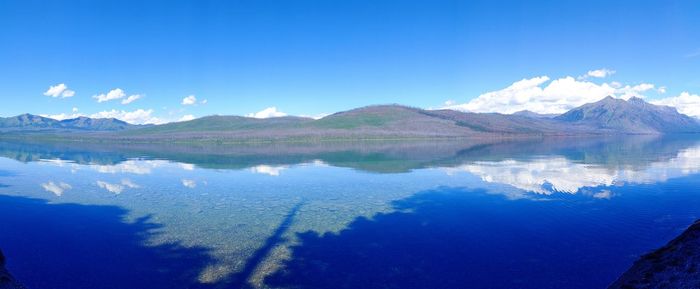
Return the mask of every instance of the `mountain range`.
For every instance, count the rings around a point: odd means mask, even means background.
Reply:
[[[544,115],[526,111],[511,114],[462,112],[448,109],[428,110],[398,105],[376,105],[340,112],[318,119],[290,116],[262,119],[238,116],[208,116],[188,121],[154,125],[133,125],[117,119],[94,119],[83,117],[60,120],[27,114],[6,118],[0,118],[0,131],[14,136],[32,133],[59,137],[69,131],[72,138],[92,138],[96,136],[101,139],[151,142],[160,140],[221,141],[356,139],[429,138],[552,136],[632,134],[657,134],[700,133],[700,120],[679,113],[672,107],[654,105],[635,97],[625,100],[608,97],[594,103],[586,104],[559,115]]]
[[[555,120],[571,123],[587,123],[597,127],[603,127],[629,133],[638,133],[642,134],[651,133],[674,133],[693,132],[697,131],[698,124],[698,120],[682,114],[678,113],[675,108],[664,106],[659,106],[648,103],[640,98],[633,97],[626,101],[621,99],[616,99],[611,97],[607,97],[595,103],[586,104],[582,106],[571,110],[559,116],[555,117]]]
[[[29,114],[24,114],[13,117],[0,118],[0,131],[6,132],[9,131],[49,131],[54,130],[99,131],[117,131],[139,127],[114,118],[100,118],[96,119],[85,117],[81,117],[70,119],[60,120]]]

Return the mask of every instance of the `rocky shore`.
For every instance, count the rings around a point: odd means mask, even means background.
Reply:
[[[0,289],[26,289],[26,288],[17,282],[11,274],[6,270],[5,266],[6,260],[1,250],[0,252]]]
[[[700,220],[698,220],[679,236],[663,247],[653,252],[643,256],[633,264],[634,265],[609,287],[609,289],[624,289],[641,288],[645,289],[660,288],[691,289],[695,289],[700,288]]]

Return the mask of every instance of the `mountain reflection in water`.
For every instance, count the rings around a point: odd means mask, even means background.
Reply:
[[[0,206],[4,207],[0,229],[0,245],[10,261],[7,268],[30,288],[90,288],[101,282],[100,288],[234,288],[242,287],[265,288],[459,288],[467,283],[473,288],[604,288],[640,255],[667,242],[700,215],[697,193],[700,165],[700,143],[698,138],[637,136],[623,138],[574,138],[503,141],[485,139],[426,142],[331,142],[223,146],[75,143],[0,142]],[[121,255],[121,261],[109,267],[94,265],[101,260],[113,260]],[[136,265],[138,274],[127,274]]]

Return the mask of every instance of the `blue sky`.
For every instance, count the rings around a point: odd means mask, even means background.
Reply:
[[[543,112],[560,110],[611,90],[621,98],[632,93],[676,107],[683,112],[700,115],[700,3],[696,1],[309,1],[16,1],[0,0],[0,86],[2,90],[1,117],[24,113],[47,114],[121,115],[141,109],[143,113],[129,116],[139,123],[148,118],[163,121],[177,120],[186,115],[235,114],[244,115],[272,107],[289,114],[314,116],[371,104],[396,103],[427,108],[449,106],[463,110],[490,111],[500,103],[515,103],[517,98],[531,104],[508,107],[512,110],[524,107]],[[95,96],[119,89],[124,97],[99,103]],[[51,97],[48,88],[64,83],[70,92]],[[558,108],[542,108],[538,103],[541,97],[558,100]],[[550,84],[570,76],[575,82],[560,83],[561,89],[546,91]],[[587,72],[608,70],[604,77],[586,76]],[[183,99],[193,94],[197,100],[191,105],[183,105]],[[131,95],[140,95],[133,102],[122,104]],[[531,80],[523,92],[520,80]],[[608,90],[585,84],[608,85]]]

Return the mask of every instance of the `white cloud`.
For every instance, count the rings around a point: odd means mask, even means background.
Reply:
[[[662,86],[658,88],[657,91],[657,92],[661,94],[665,94],[667,92],[667,88],[664,86]]]
[[[91,118],[114,118],[133,124],[159,124],[164,123],[164,121],[152,115],[154,110],[150,109],[146,110],[142,109],[138,109],[133,111],[129,111],[117,110],[113,109],[109,111],[104,111],[100,112],[90,115]]]
[[[93,98],[97,100],[99,104],[100,103],[112,100],[119,99],[120,99],[126,96],[125,92],[121,89],[117,88],[112,90],[105,94],[93,95]]]
[[[448,106],[446,108],[475,112],[490,112],[511,113],[522,110],[528,110],[540,113],[562,113],[574,107],[603,98],[614,93],[616,89],[606,84],[599,85],[586,81],[578,81],[571,77],[567,77],[551,81],[548,85],[544,86],[550,79],[547,75],[533,78],[520,80],[502,90],[485,93],[467,103]]]
[[[117,184],[113,184],[102,181],[97,181],[97,185],[101,188],[105,189],[110,192],[116,195],[120,194],[124,189],[125,188],[121,185]]]
[[[129,104],[143,97],[141,96],[143,95],[137,94],[133,95],[132,95],[125,99],[123,99],[121,103],[124,104]]]
[[[615,73],[615,72],[616,71],[605,68],[601,68],[603,69],[592,70],[587,72],[586,77],[603,78],[607,77]]]
[[[631,87],[632,91],[639,92],[643,92],[654,89],[655,85],[654,84],[646,83],[641,83],[641,84]]]
[[[494,112],[507,114],[523,110],[528,110],[539,113],[562,113],[584,104],[597,101],[607,96],[611,96],[626,99],[633,96],[644,97],[641,93],[654,89],[654,84],[644,83],[632,86],[628,85],[624,86],[617,82],[599,84],[586,80],[578,80],[570,76],[552,80],[547,75],[528,79],[522,79],[501,90],[489,92],[483,94],[466,103],[449,105],[444,108],[474,112]]]
[[[54,86],[50,86],[48,90],[42,94],[46,95],[45,96],[66,98],[71,97],[75,95],[75,91],[68,89],[67,85],[65,83],[61,83]]]
[[[695,94],[691,94],[688,92],[683,92],[679,95],[674,97],[669,97],[661,99],[649,101],[653,104],[660,105],[664,105],[674,107],[681,113],[691,116],[700,118],[700,95]]]
[[[59,113],[61,114],[55,114],[51,115],[47,114],[40,114],[40,116],[49,118],[57,120],[73,119],[79,117],[84,116],[83,114],[77,113],[69,114],[63,113]]]
[[[270,107],[266,108],[261,111],[254,113],[250,113],[246,115],[248,117],[264,119],[265,118],[280,117],[287,116],[287,114],[283,112],[279,111],[278,111],[276,107]]]
[[[194,95],[190,95],[184,98],[183,97],[181,104],[184,105],[192,105],[196,104],[197,100],[196,96]]]
[[[153,109],[143,110],[145,109],[139,109],[132,111],[117,110],[113,109],[112,110],[99,112],[88,115],[81,113],[73,113],[69,114],[65,113],[55,114],[39,114],[41,116],[59,120],[71,119],[79,117],[102,118],[114,118],[133,124],[162,124],[167,122],[153,115]],[[76,112],[75,108],[73,111]]]
[[[41,185],[42,188],[47,191],[50,192],[59,197],[63,195],[63,193],[67,190],[69,190],[73,187],[68,184],[63,182],[59,182],[58,184],[51,181],[50,182],[42,184]]]
[[[300,115],[300,117],[312,118],[313,119],[317,120],[325,117],[331,114],[327,113],[319,113],[321,114],[313,115]]]
[[[208,101],[209,100],[205,99],[201,101],[200,100],[200,104],[202,104],[203,105],[208,103]]]
[[[72,113],[48,114],[39,114],[41,116],[59,120],[71,119],[79,117],[102,118],[114,118],[133,124],[161,124],[173,121],[176,121],[173,119],[163,119],[153,115],[154,111],[153,109],[137,109],[133,111],[128,111],[112,109],[113,110],[103,111],[91,114],[78,113],[75,108]],[[187,118],[190,116],[183,116],[183,118]]]
[[[634,96],[643,98],[645,96],[641,94],[643,93],[652,90],[655,88],[655,84],[646,83],[643,83],[633,86],[626,85],[626,86],[618,88],[616,92],[619,98],[628,99]]]
[[[66,90],[60,95],[64,98],[71,97],[75,95],[75,91],[71,90],[67,90],[69,89]]]
[[[178,120],[179,122],[188,121],[195,119],[194,115],[188,114],[190,115],[185,115],[183,116]]]
[[[187,179],[182,179],[181,181],[183,186],[187,187],[188,188],[195,188],[197,184],[196,185],[196,181]]]
[[[122,99],[121,104],[129,104],[143,97],[143,94],[137,94],[131,95],[127,97],[125,91],[119,88],[114,89],[105,94],[93,95],[93,98],[96,99],[98,103],[100,103],[118,99]]]
[[[75,113],[79,111],[80,110],[76,107],[73,107],[72,110],[73,113]]]

